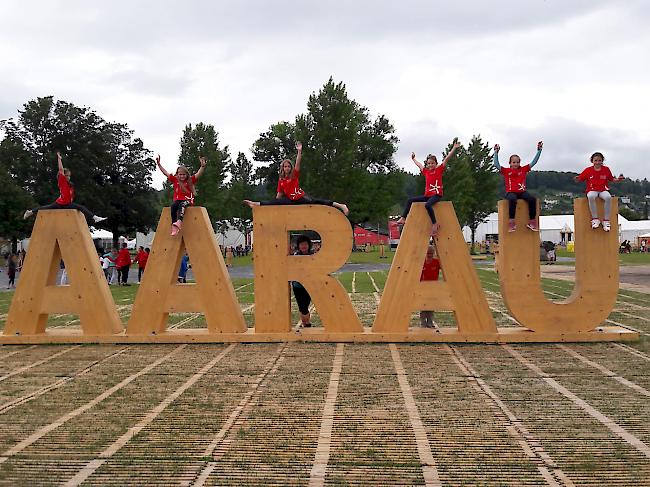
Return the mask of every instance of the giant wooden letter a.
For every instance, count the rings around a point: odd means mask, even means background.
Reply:
[[[151,253],[127,328],[128,334],[156,334],[165,332],[169,312],[204,312],[209,333],[223,333],[246,332],[246,325],[240,309],[211,225],[205,207],[195,207],[186,209],[182,231],[176,236],[170,236],[171,218],[169,208],[164,208],[159,223]],[[197,284],[178,284],[177,279],[180,262],[186,246],[192,264],[192,268]]]
[[[122,327],[86,223],[82,214],[75,210],[46,210],[38,213],[32,234],[23,271],[20,277],[17,290],[12,301],[4,334],[9,335],[32,335],[44,333],[48,314],[53,313],[79,314],[82,331],[87,335],[109,335],[121,332]],[[61,258],[65,263],[70,285],[56,286],[56,280]]]

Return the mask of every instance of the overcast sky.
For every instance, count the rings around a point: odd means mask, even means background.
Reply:
[[[602,1],[597,0],[355,1],[183,1],[38,1],[2,2],[0,12],[0,119],[16,116],[18,108],[29,99],[48,95],[94,109],[107,120],[127,123],[150,149],[160,153],[171,170],[178,157],[181,131],[187,123],[212,123],[235,157],[238,151],[249,153],[253,141],[274,122],[288,120],[305,111],[308,95],[317,90],[331,77],[346,84],[350,96],[375,114],[385,114],[394,125],[400,141],[396,162],[414,172],[409,153],[439,153],[455,135],[467,142],[474,133],[502,146],[502,154],[519,153],[525,161],[534,154],[537,141],[543,139],[546,147],[537,169],[581,171],[593,151],[603,151],[612,170],[634,178],[650,177],[647,156],[650,152],[650,7],[648,0]]]

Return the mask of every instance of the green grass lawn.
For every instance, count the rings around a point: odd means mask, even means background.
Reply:
[[[650,253],[634,252],[630,254],[619,254],[619,261],[620,265],[650,265]],[[558,249],[556,253],[558,257],[566,257],[575,258],[575,253],[566,251],[562,249]],[[572,265],[572,263],[561,263],[563,264]]]

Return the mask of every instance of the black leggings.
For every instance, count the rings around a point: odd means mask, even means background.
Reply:
[[[138,282],[141,281],[141,278],[145,268],[143,267],[139,267],[138,270]]]
[[[72,209],[78,210],[83,213],[87,220],[92,220],[94,214],[84,206],[74,203],[63,205],[56,202],[51,204],[39,207],[33,209],[32,211],[35,216],[39,210]]]
[[[191,201],[185,200],[174,200],[171,206],[171,215],[172,223],[183,220],[186,207],[192,205]]]
[[[293,290],[299,310],[302,315],[305,315],[309,313],[309,306],[311,302],[311,297],[303,286],[293,281],[292,286]]]
[[[123,285],[127,283],[129,273],[130,265],[126,265],[128,266],[123,266],[119,269],[118,280],[118,284],[120,281]]]
[[[15,286],[15,281],[16,271],[14,270],[8,270],[8,286]]]
[[[312,204],[320,205],[333,206],[334,201],[330,200],[312,198],[306,195],[297,200],[292,200],[284,196],[278,199],[267,201],[261,201],[260,205],[264,206],[273,205],[289,205]]]
[[[443,198],[437,194],[432,196],[421,196],[410,198],[408,200],[404,211],[402,217],[406,218],[410,210],[413,203],[420,202],[425,202],[425,208],[433,224],[436,224],[436,220],[435,215],[432,208],[434,204],[441,200]]]
[[[532,220],[536,217],[537,207],[537,199],[526,191],[519,193],[509,192],[505,194],[505,198],[509,201],[509,218],[514,220],[516,213],[516,208],[517,200],[521,199],[525,200],[528,204],[529,214],[529,219]]]

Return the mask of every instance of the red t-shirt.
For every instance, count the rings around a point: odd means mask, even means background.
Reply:
[[[282,193],[288,198],[293,201],[299,200],[301,198],[305,195],[304,191],[299,187],[299,170],[294,169],[291,177],[287,178],[280,178],[278,182],[277,193]]]
[[[614,180],[611,170],[606,166],[603,165],[599,171],[596,170],[594,166],[587,167],[578,177],[580,181],[587,181],[586,192],[592,191],[596,191],[600,192],[610,190],[607,183]]]
[[[173,185],[173,201],[189,201],[193,206],[194,200],[194,195],[187,183],[183,184],[178,179],[175,175],[169,174],[168,179]],[[192,174],[191,179],[192,185],[196,184],[197,178]]]
[[[127,266],[131,264],[131,258],[129,250],[125,248],[123,248],[119,250],[117,257],[115,261],[117,267],[122,267]]]
[[[149,255],[150,254],[145,251],[139,251],[137,254],[136,259],[137,257],[138,266],[143,269],[147,266],[146,265]]]
[[[60,196],[55,202],[62,205],[66,205],[71,204],[74,198],[74,189],[70,183],[67,179],[64,174],[58,172],[57,180],[58,186],[60,190]]]
[[[421,172],[425,177],[425,189],[424,196],[443,195],[442,179],[442,175],[445,169],[445,164],[438,164],[435,169],[429,169],[425,167]]]
[[[440,266],[440,262],[438,258],[433,258],[430,263],[425,260],[422,271],[420,281],[438,280],[439,276]]]
[[[519,193],[526,191],[526,175],[531,169],[530,165],[524,165],[517,169],[501,167],[500,171],[505,179],[506,192]]]

